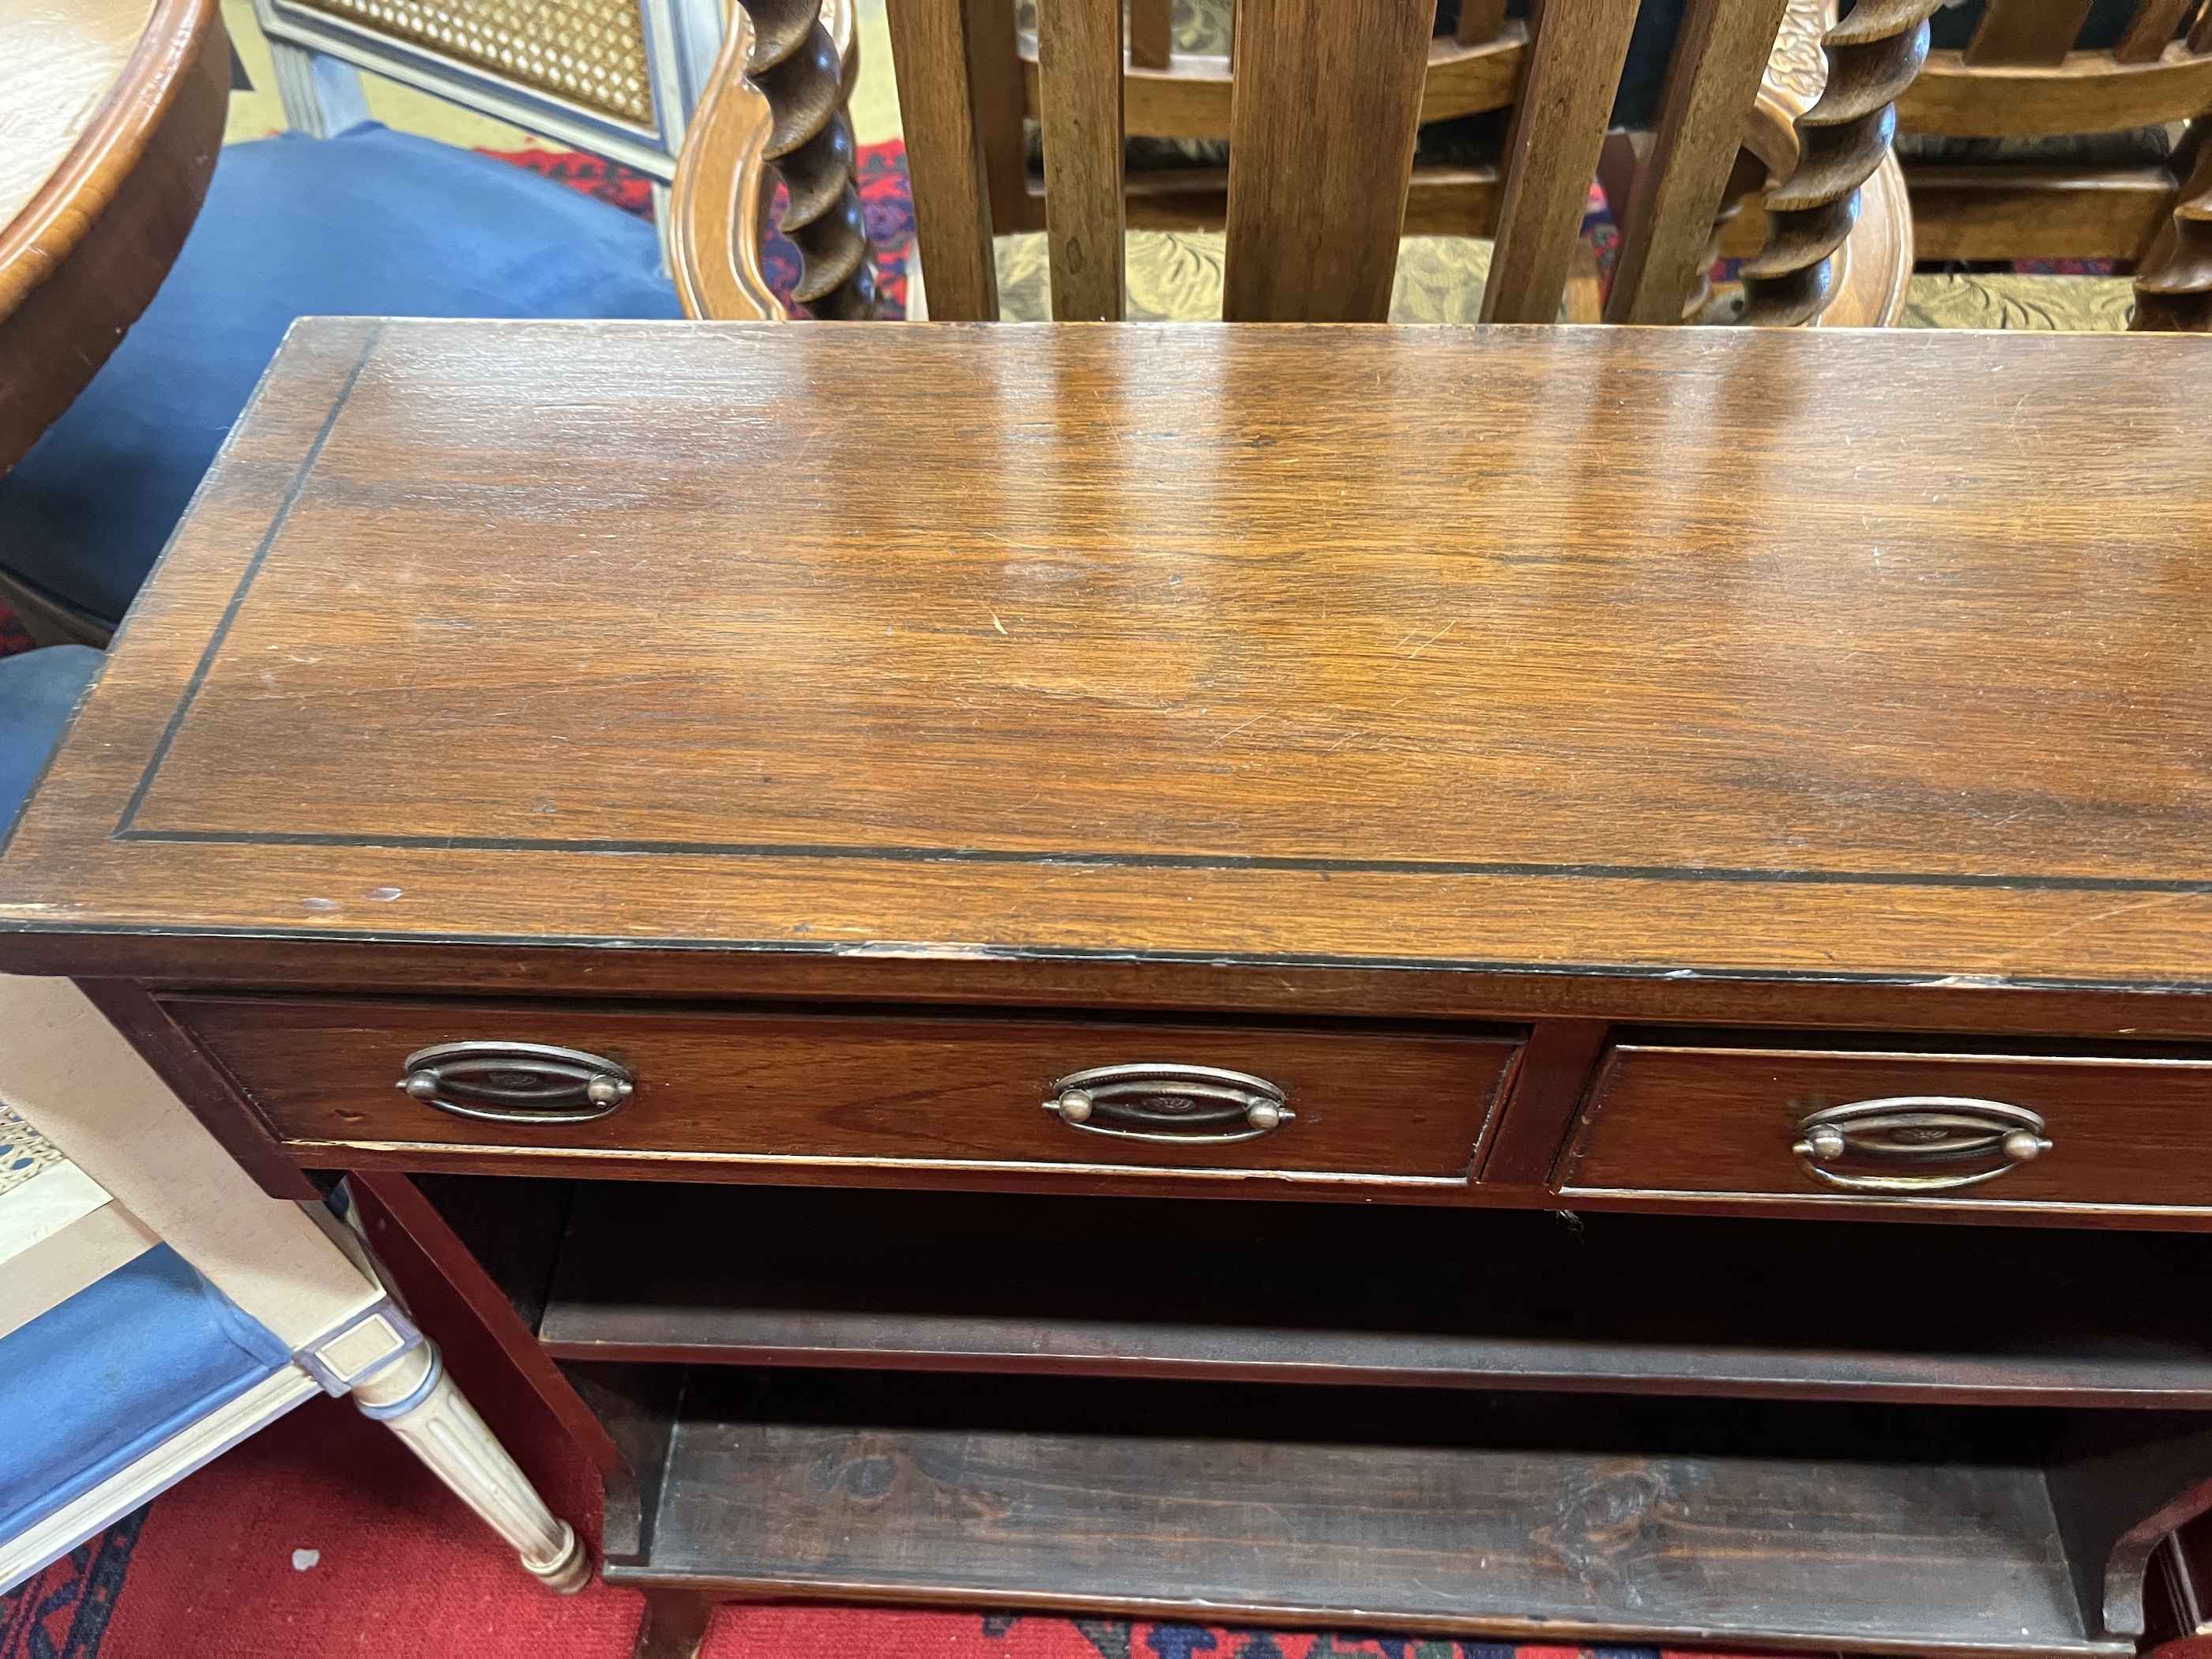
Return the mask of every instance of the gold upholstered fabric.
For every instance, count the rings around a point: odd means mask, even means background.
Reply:
[[[1127,239],[1127,316],[1137,321],[1206,321],[1220,319],[1224,235],[1218,232],[1130,231]],[[1492,248],[1489,240],[1452,237],[1408,237],[1401,242],[1390,320],[1401,323],[1471,323],[1476,321]],[[1006,320],[1040,321],[1050,319],[1046,247],[1042,232],[999,237],[996,247],[1002,316]]]
[[[2068,331],[2124,331],[2132,308],[2132,287],[2126,278],[2011,275],[1915,276],[1903,321],[1905,326]],[[1127,240],[1127,313],[1133,320],[1217,321],[1220,315],[1224,237],[1218,232],[1131,231]],[[1488,240],[1410,236],[1402,242],[1390,313],[1393,323],[1471,323],[1476,321],[1492,248]],[[1006,320],[1042,321],[1050,319],[1047,252],[1041,232],[998,238],[997,254],[1002,315]]]
[[[2128,278],[2032,275],[1915,276],[1909,291],[1904,325],[1915,327],[1972,328],[2036,331],[2125,331],[2133,311],[2132,283]]]

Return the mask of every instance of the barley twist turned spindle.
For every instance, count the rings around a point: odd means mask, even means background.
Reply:
[[[1928,19],[1942,0],[1860,0],[1847,17],[1827,30],[1821,43],[1828,70],[1820,100],[1796,120],[1802,146],[1797,167],[1765,200],[1770,224],[1765,246],[1740,268],[1747,293],[1742,323],[1786,326],[1811,322],[1826,307],[1835,283],[1834,256],[1849,236],[1858,216],[1860,187],[1889,154],[1895,131],[1894,98],[1913,82],[1928,52]]]
[[[774,123],[765,155],[786,185],[788,201],[781,228],[803,255],[803,271],[792,298],[823,319],[867,320],[877,316],[876,271],[854,178],[855,144],[844,109],[845,93],[838,51],[822,20],[819,0],[738,0],[753,27],[745,76],[767,99]]]

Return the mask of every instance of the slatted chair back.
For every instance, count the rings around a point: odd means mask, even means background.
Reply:
[[[2169,173],[2148,179],[2020,175],[2007,181],[2008,194],[2026,203],[2022,214],[2087,212],[2087,234],[2114,237],[2124,253],[2139,253],[2136,328],[2212,330],[2212,172],[2204,129],[2212,123],[2212,4],[2204,0],[2135,0],[2112,45],[2087,49],[2082,44],[2110,0],[1986,0],[1981,19],[1964,48],[1931,52],[1919,78],[1898,101],[1899,123],[1906,131],[1943,137],[2042,138],[2193,124]]]
[[[1500,61],[1468,48],[1504,41],[1519,69],[1483,316],[1492,321],[1547,322],[1556,318],[1638,10],[1638,0],[1546,0],[1531,39],[1486,5],[1469,5],[1455,39],[1432,43],[1433,0],[1239,0],[1230,59],[1184,77],[1217,118],[1225,82],[1230,150],[1223,316],[1229,320],[1382,321],[1387,314],[1416,140],[1436,65]],[[1023,73],[1000,0],[890,0],[890,18],[931,313],[940,319],[991,319],[999,314],[991,236],[1012,193],[991,153]],[[1787,0],[1690,0],[1668,67],[1656,132],[1627,222],[1609,319],[1674,321],[1705,264]],[[1045,228],[1056,319],[1119,319],[1126,305],[1120,249],[1127,216],[1123,160],[1131,64],[1162,56],[1158,4],[1138,0],[1126,46],[1121,0],[1040,0],[1035,80],[1045,164]],[[1858,186],[1887,155],[1887,105],[1917,70],[1935,0],[1864,0],[1827,36],[1830,91],[1802,117],[1799,167],[1768,205],[1772,234],[1747,278],[1753,320],[1801,323],[1817,317],[1832,293],[1831,258],[1850,231]]]

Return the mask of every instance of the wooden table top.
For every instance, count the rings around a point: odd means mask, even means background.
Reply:
[[[609,948],[727,951],[763,963],[841,957],[1421,969],[1661,982],[1796,981],[2202,989],[2212,982],[2212,486],[2192,415],[2212,344],[2192,337],[1796,331],[373,323],[349,319],[299,327],[140,605],[0,869],[0,966],[131,972],[268,961],[266,940],[326,940],[564,945],[569,984],[599,983]]]
[[[11,467],[89,380],[160,286],[197,215],[220,143],[230,58],[216,0],[0,0],[0,474]]]
[[[0,0],[0,64],[6,66],[0,85],[0,228],[14,222],[62,165],[87,131],[118,82],[153,12],[153,0]]]

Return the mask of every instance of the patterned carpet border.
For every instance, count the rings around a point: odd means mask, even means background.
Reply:
[[[143,1507],[0,1597],[0,1659],[94,1659],[119,1595],[147,1510]]]

